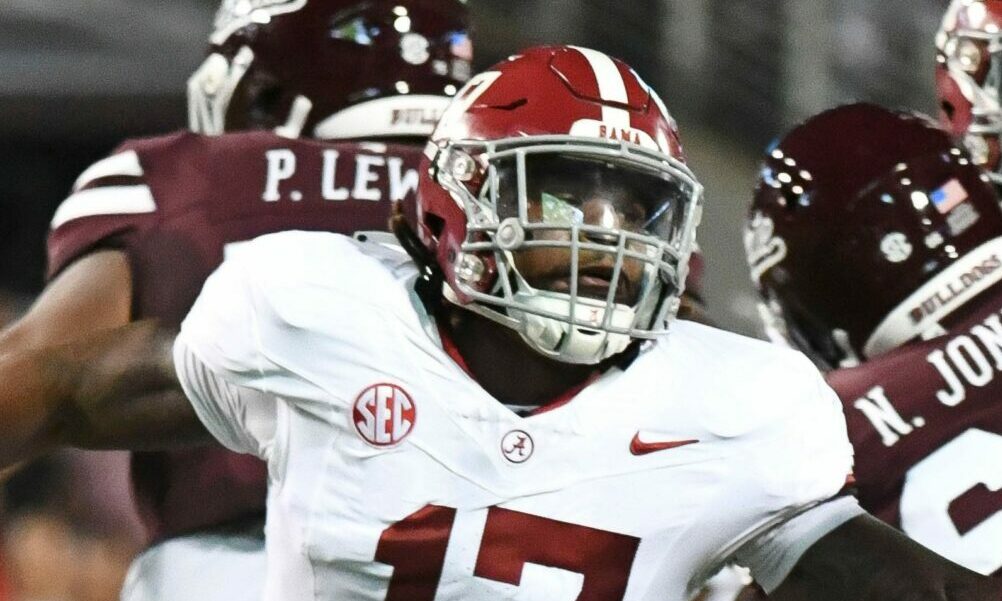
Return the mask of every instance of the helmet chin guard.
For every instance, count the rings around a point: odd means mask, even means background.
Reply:
[[[513,308],[508,312],[525,326],[520,336],[535,350],[554,359],[570,363],[590,363],[610,357],[625,350],[632,340],[629,336],[591,328],[585,328],[560,320],[544,317],[540,313],[566,313],[569,309],[570,301],[562,295],[540,291],[533,293],[517,292],[514,299],[518,305],[528,307],[528,312]],[[587,321],[591,315],[606,308],[604,303],[590,299],[578,299],[574,309],[574,320]],[[634,308],[617,304],[612,310],[611,325],[623,329],[630,327],[636,318]]]

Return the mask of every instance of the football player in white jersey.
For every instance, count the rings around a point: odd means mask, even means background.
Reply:
[[[227,447],[266,459],[269,471],[267,600],[687,600],[724,562],[739,560],[777,600],[995,600],[1002,594],[1000,584],[951,564],[869,517],[843,491],[853,461],[838,400],[805,356],[694,323],[673,322],[700,213],[701,187],[685,165],[675,125],[660,99],[625,65],[598,52],[569,46],[527,50],[475,78],[457,95],[427,149],[416,206],[403,206],[394,221],[395,241],[374,237],[364,242],[326,233],[293,232],[266,236],[237,249],[208,281],[173,346],[173,377],[162,357],[131,351],[148,347],[155,328],[145,323],[88,346],[86,364],[71,350],[38,360],[65,360],[66,374],[54,394],[98,411],[135,402],[124,388],[158,382],[169,395],[179,380],[204,424]]]
[[[228,447],[265,458],[271,470],[268,533],[268,599],[686,599],[725,561],[740,560],[777,599],[990,599],[1000,594],[998,584],[950,564],[863,514],[852,497],[840,496],[853,462],[838,401],[804,356],[695,324],[676,322],[668,334],[663,329],[676,307],[700,212],[701,188],[684,164],[675,125],[657,96],[626,66],[598,52],[566,46],[530,50],[474,78],[448,110],[428,149],[417,207],[404,207],[394,224],[402,250],[378,241],[360,242],[328,234],[289,233],[261,238],[238,251],[208,282],[175,344],[175,364],[182,383],[207,428]]]

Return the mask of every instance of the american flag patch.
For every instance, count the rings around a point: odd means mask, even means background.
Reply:
[[[473,59],[473,45],[469,36],[464,33],[456,33],[452,36],[450,48],[452,55],[463,60],[472,61]]]
[[[952,179],[938,189],[929,194],[930,200],[941,214],[946,214],[969,198],[967,191],[957,179]]]

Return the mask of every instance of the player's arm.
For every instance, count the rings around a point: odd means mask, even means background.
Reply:
[[[0,360],[0,379],[3,383],[2,408],[3,418],[0,422],[0,465],[7,466],[59,446],[71,446],[93,449],[157,449],[210,440],[180,388],[173,370],[170,335],[159,330],[153,322],[145,321],[102,332],[66,345],[5,354]]]
[[[39,349],[64,346],[81,337],[86,337],[102,330],[128,324],[131,298],[131,279],[127,259],[124,254],[116,251],[105,251],[85,256],[70,266],[44,290],[26,314],[0,332],[0,465],[8,466],[18,459],[31,457],[49,448],[51,435],[45,433],[54,417],[52,413],[58,405],[54,400],[65,385],[62,372],[40,357]]]
[[[130,271],[124,252],[104,251],[89,254],[70,265],[49,285],[26,315],[0,334],[0,466],[6,466],[66,444],[88,448],[150,448],[192,437],[206,437],[184,397],[163,372],[154,372],[154,368],[164,369],[160,336],[150,324],[121,329],[129,323],[131,299]]]
[[[781,601],[999,601],[1002,597],[1002,582],[974,573],[937,555],[871,516],[860,516],[845,523],[821,538],[805,552],[781,585],[769,595],[770,599]]]
[[[73,263],[48,285],[25,315],[0,332],[0,356],[33,348],[42,348],[67,344],[75,339],[88,336],[100,331],[125,325],[130,321],[132,293],[131,275],[128,259],[124,252],[113,250],[104,250],[85,255]]]

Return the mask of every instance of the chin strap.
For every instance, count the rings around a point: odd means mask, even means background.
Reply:
[[[832,339],[835,345],[844,355],[839,362],[839,368],[850,368],[857,367],[861,362],[860,358],[853,348],[848,332],[843,329],[835,328],[831,333]]]
[[[414,261],[419,271],[419,276],[415,284],[415,290],[430,313],[435,314],[441,305],[444,282],[444,278],[434,258],[414,231],[407,221],[400,203],[394,203],[389,223],[390,230],[396,237],[403,249]]]
[[[313,107],[313,103],[309,99],[302,95],[298,95],[293,102],[290,111],[289,116],[285,124],[274,129],[274,133],[279,136],[292,139],[300,137],[308,119]]]

